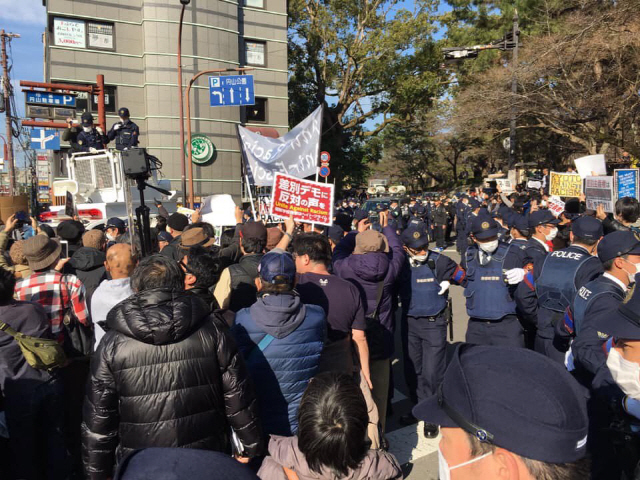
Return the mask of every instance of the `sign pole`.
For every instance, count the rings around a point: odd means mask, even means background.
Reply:
[[[257,219],[256,212],[253,197],[251,190],[251,186],[249,182],[248,176],[249,175],[245,174],[245,180],[250,201],[252,212],[254,219]]]

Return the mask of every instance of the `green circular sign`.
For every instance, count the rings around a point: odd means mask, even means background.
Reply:
[[[211,163],[217,158],[217,150],[214,144],[207,136],[200,134],[193,134],[191,140],[192,162],[198,165],[206,165]],[[187,140],[185,143],[185,153],[188,154],[187,147]]]

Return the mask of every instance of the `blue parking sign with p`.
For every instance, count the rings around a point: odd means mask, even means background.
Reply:
[[[253,75],[236,75],[234,76],[209,77],[210,95],[210,106],[214,107],[225,106],[255,105],[255,96]]]

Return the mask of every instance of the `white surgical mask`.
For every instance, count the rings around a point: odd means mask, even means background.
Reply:
[[[83,131],[87,133],[91,132],[92,128],[89,126],[84,126],[83,129]]]
[[[109,233],[107,233],[106,236],[109,241],[115,241],[116,239],[116,237]]]
[[[492,454],[492,452],[488,453],[452,467],[449,466],[441,451],[438,446],[438,456],[439,478],[441,480],[451,480],[451,471],[464,466],[477,462],[486,457]]]
[[[478,243],[478,247],[483,251],[488,254],[495,252],[498,247],[499,243],[499,239],[498,241],[497,239],[490,242],[480,243]]]
[[[635,400],[640,400],[640,365],[634,362],[629,361],[623,358],[615,348],[611,348],[607,360],[607,365],[615,381],[624,393]]]
[[[427,260],[428,256],[428,254],[420,255],[416,255],[410,254],[411,258],[414,262],[423,262]]]
[[[625,259],[625,261],[629,264],[634,266],[635,270],[635,272],[631,273],[627,272],[628,274],[629,282],[630,284],[635,283],[635,277],[637,273],[640,273],[640,264],[634,264]]]
[[[541,207],[545,207],[547,206],[547,202],[546,200],[542,200],[540,204]]]
[[[556,236],[558,232],[558,230],[555,226],[550,232],[549,234],[545,235],[545,239],[548,241],[552,241]]]
[[[119,118],[122,123],[126,123],[128,119],[127,118],[119,117]]]

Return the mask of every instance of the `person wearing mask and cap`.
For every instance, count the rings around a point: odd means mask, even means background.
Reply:
[[[579,289],[572,302],[565,312],[564,321],[556,325],[556,336],[560,337],[556,342],[567,342],[573,339],[565,365],[570,369],[573,361],[574,375],[584,386],[589,386],[596,372],[607,361],[601,346],[608,337],[605,332],[611,313],[617,309],[626,296],[629,285],[635,281],[635,276],[640,265],[640,239],[631,232],[618,231],[605,236],[598,245],[597,254],[605,270],[604,274],[589,282]]]
[[[531,236],[527,243],[526,253],[531,263],[531,268],[537,263],[542,262],[550,250],[548,243],[554,239],[558,232],[557,225],[561,222],[548,210],[537,210],[529,215],[528,222],[528,226]]]
[[[71,144],[75,151],[88,152],[95,154],[99,150],[104,150],[105,146],[108,142],[108,139],[101,127],[94,127],[93,117],[90,112],[85,112],[82,114],[81,121],[82,131],[77,136],[77,144]]]
[[[344,237],[346,233],[342,227],[335,224],[328,228],[328,236],[332,253],[336,247]]]
[[[469,246],[462,259],[461,266],[467,274],[463,282],[467,313],[470,316],[466,336],[466,342],[488,345],[502,345],[524,347],[523,329],[516,313],[516,305],[512,295],[524,276],[520,258],[515,247],[500,241],[498,237],[499,225],[484,210],[469,218],[473,245]]]
[[[520,313],[526,321],[536,321],[537,327],[535,350],[563,364],[568,346],[566,342],[558,343],[558,338],[554,343],[556,323],[564,321],[564,315],[578,290],[604,272],[601,262],[595,254],[598,244],[603,234],[603,228],[600,221],[590,216],[583,216],[573,222],[570,236],[571,246],[549,253],[542,262],[535,263],[533,271],[528,273],[516,292],[516,300]]]
[[[532,351],[500,346],[486,346],[462,344],[455,349],[438,392],[414,408],[413,413],[417,418],[440,426],[442,436],[438,448],[439,480],[584,480],[589,478],[589,461],[587,451],[589,420],[584,390],[563,367]]]
[[[139,140],[139,128],[135,123],[130,120],[130,113],[128,109],[123,107],[118,110],[118,114],[120,121],[115,123],[108,132],[107,136],[109,141],[113,141],[115,138],[116,144],[115,148],[119,151],[122,151],[137,147]]]
[[[118,238],[123,235],[126,231],[126,223],[121,219],[117,217],[113,217],[108,219],[105,228],[105,233],[107,240],[107,249],[113,245],[118,242]]]
[[[399,278],[399,293],[402,304],[402,314],[401,319],[405,372],[405,376],[411,399],[415,404],[434,394],[444,375],[445,364],[447,324],[448,290],[452,283],[458,285],[464,280],[465,272],[456,262],[444,255],[428,249],[429,239],[423,230],[409,228],[403,232],[401,238],[408,257]],[[425,423],[424,434],[426,438],[434,438],[439,434],[437,425]],[[414,424],[418,421],[413,415],[409,414],[399,418],[402,424]]]

